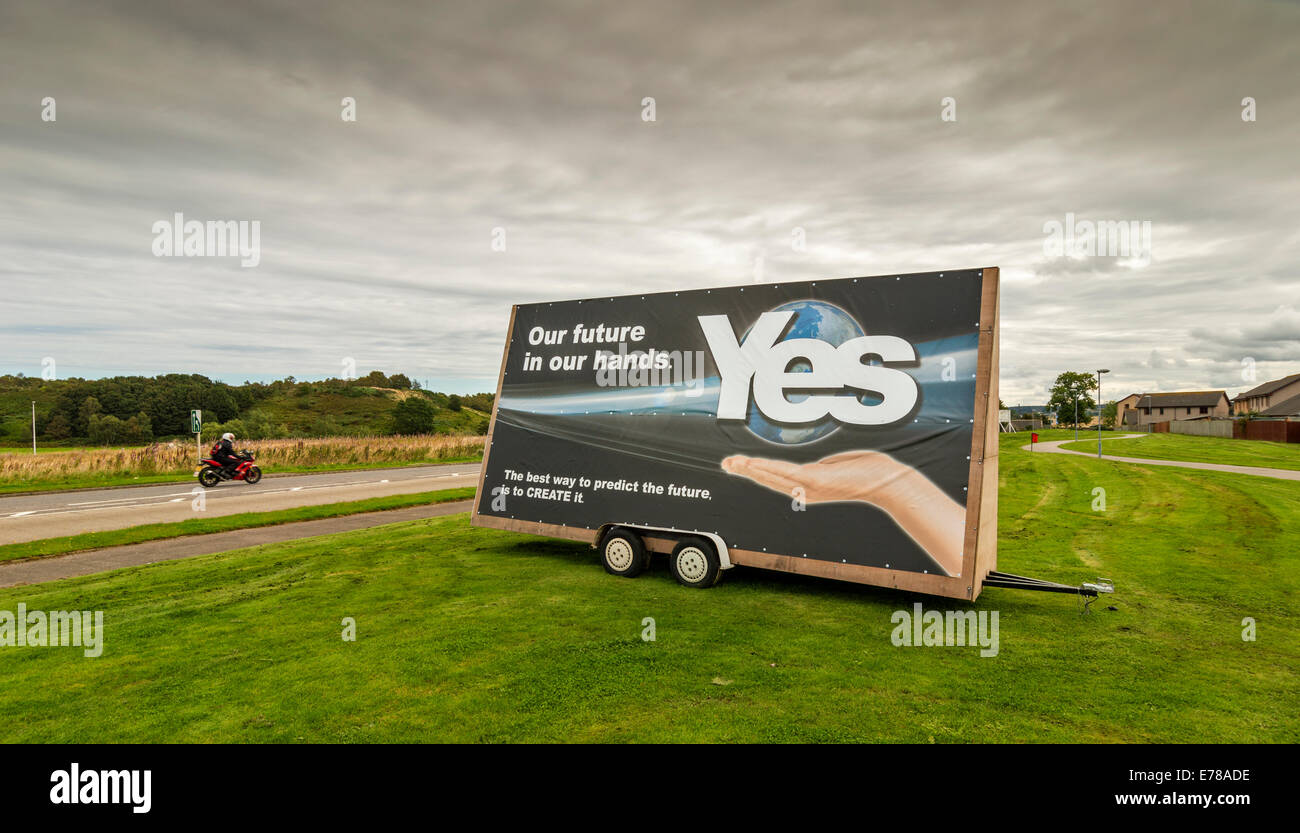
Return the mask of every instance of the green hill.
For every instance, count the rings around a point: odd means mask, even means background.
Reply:
[[[475,409],[463,404],[459,411],[450,410],[448,395],[435,392],[369,387],[352,387],[339,390],[326,388],[320,389],[310,384],[302,384],[291,392],[280,393],[258,403],[251,411],[254,417],[263,416],[271,425],[284,426],[283,436],[374,435],[395,433],[392,426],[393,412],[400,402],[410,397],[425,398],[435,410],[431,433],[454,433],[485,434],[490,413],[490,403],[486,411]]]
[[[370,436],[413,433],[486,434],[493,396],[487,393],[459,396],[419,389],[402,373],[388,377],[377,371],[359,379],[299,382],[291,377],[276,382],[230,385],[199,375],[170,374],[156,377],[118,377],[94,380],[76,378],[50,381],[22,376],[0,376],[0,446],[21,446],[31,442],[31,402],[36,401],[38,439],[42,445],[116,445],[145,443],[158,439],[190,436],[190,409],[202,409],[205,437],[229,430],[242,439],[331,436]]]
[[[59,382],[47,382],[39,378],[0,376],[0,445],[31,445],[31,403],[35,401],[39,425],[43,417],[49,414],[57,399]],[[45,440],[38,431],[38,438]]]

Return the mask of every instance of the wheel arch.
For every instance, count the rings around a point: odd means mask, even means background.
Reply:
[[[610,522],[601,525],[597,530],[592,546],[597,547],[611,529],[626,529],[642,535],[647,550],[655,552],[672,552],[672,545],[665,548],[652,546],[655,537],[670,539],[674,544],[683,538],[696,537],[705,538],[712,543],[718,556],[721,569],[727,570],[735,566],[730,560],[727,544],[719,534],[704,531],[652,526],[642,524]]]

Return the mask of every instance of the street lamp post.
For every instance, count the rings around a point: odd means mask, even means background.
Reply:
[[[1078,393],[1077,390],[1074,402],[1074,426],[1075,436],[1074,440],[1078,442]]]
[[[1101,430],[1102,426],[1101,385],[1101,375],[1105,373],[1110,372],[1109,369],[1100,369],[1097,371],[1098,391],[1098,458],[1102,458],[1102,441]]]

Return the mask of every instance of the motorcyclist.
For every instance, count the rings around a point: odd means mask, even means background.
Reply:
[[[233,446],[235,438],[233,434],[227,431],[213,448],[212,458],[222,464],[223,475],[228,479],[233,476],[235,470],[241,461],[235,454]]]

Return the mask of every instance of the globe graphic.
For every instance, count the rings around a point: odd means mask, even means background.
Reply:
[[[780,340],[801,339],[818,339],[837,347],[849,340],[866,335],[859,324],[845,311],[831,304],[812,300],[800,300],[776,306],[772,311],[793,311],[795,314],[786,333]],[[751,411],[745,427],[757,436],[774,443],[792,445],[807,443],[823,438],[836,430],[840,425],[828,417],[813,423],[790,425],[775,423],[765,418],[751,401]],[[786,372],[811,372],[811,367],[802,359],[788,367]],[[786,395],[791,402],[803,401],[808,394],[792,393]]]

